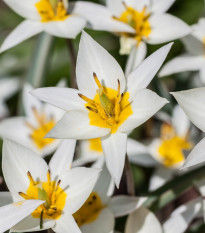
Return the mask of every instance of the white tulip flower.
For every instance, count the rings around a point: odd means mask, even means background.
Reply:
[[[81,38],[78,56],[76,73],[77,77],[77,82],[79,90],[69,88],[65,89],[59,88],[41,88],[33,91],[32,94],[36,97],[44,101],[67,111],[63,117],[47,135],[48,138],[72,138],[81,140],[85,139],[100,138],[105,156],[107,166],[117,186],[119,185],[124,166],[127,140],[127,134],[132,130],[142,124],[153,115],[169,101],[160,97],[155,93],[146,88],[155,75],[165,59],[170,49],[172,44],[167,45],[163,47],[146,59],[139,68],[133,71],[126,79],[121,68],[114,58],[88,35],[84,32]]]
[[[135,58],[136,63],[134,68],[142,62],[146,56],[147,50],[146,44],[158,44],[174,40],[183,37],[191,32],[190,27],[178,18],[167,13],[166,12],[174,2],[174,0],[139,0],[141,1],[133,0],[106,0],[106,6],[87,2],[80,1],[75,4],[74,11],[75,12],[84,16],[88,21],[94,30],[102,30],[112,32],[118,34],[120,37],[120,43],[121,45],[120,54],[132,54]]]
[[[184,54],[174,58],[166,64],[164,66],[160,72],[159,75],[161,77],[187,71],[199,71],[200,78],[203,83],[205,83],[205,58],[204,54],[205,38],[205,18],[201,18],[198,23],[198,24],[192,26],[193,32],[188,36],[184,38],[183,38],[182,42],[184,42],[187,53]]]
[[[0,232],[3,232],[11,228],[11,232],[27,232],[43,230],[51,228],[57,233],[61,233],[69,231],[71,233],[79,233],[81,232],[72,215],[80,208],[87,199],[92,191],[99,174],[100,169],[90,168],[78,168],[70,169],[74,153],[76,140],[64,140],[50,161],[48,166],[45,161],[35,153],[19,144],[9,140],[5,140],[3,146],[3,160],[2,164],[5,181],[11,194],[14,203],[6,206],[0,207]],[[4,194],[8,200],[8,195]]]
[[[194,124],[196,126],[205,133],[205,114],[204,116],[205,108],[205,87],[200,87],[202,88],[197,88],[189,90],[184,91],[174,92],[171,93],[175,98],[188,117]],[[186,160],[182,169],[188,168],[189,169],[194,166],[198,165],[205,162],[204,152],[205,146],[205,138],[204,138],[197,144],[188,156]]]
[[[63,110],[54,107],[47,104],[42,104],[42,102],[33,97],[29,92],[33,89],[29,84],[25,84],[23,92],[23,106],[25,111],[26,117],[14,117],[3,120],[0,124],[0,138],[7,138],[17,142],[22,145],[29,148],[41,156],[45,156],[50,154],[56,149],[60,142],[60,140],[49,139],[43,138],[54,126],[59,119],[63,116],[64,112]]]
[[[69,11],[68,5],[68,0],[20,0],[22,1],[14,0],[3,0],[7,5],[18,14],[26,19],[16,27],[8,36],[3,43],[0,49],[0,52],[2,52],[43,31],[54,36],[65,38],[75,38],[82,30],[86,24],[86,20],[82,17],[75,13]]]

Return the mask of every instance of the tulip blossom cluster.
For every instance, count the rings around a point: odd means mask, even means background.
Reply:
[[[0,130],[1,161],[0,178],[0,232],[39,232],[43,231],[61,233],[194,233],[202,232],[204,228],[205,210],[205,155],[205,87],[202,86],[205,79],[205,18],[193,18],[194,25],[190,25],[184,15],[180,16],[177,10],[182,0],[127,0],[82,1],[56,0],[4,0],[1,6],[15,24],[17,15],[12,16],[10,9],[25,19],[10,33],[2,33],[0,51]],[[34,42],[39,34],[32,56],[30,48],[23,42],[32,37]],[[200,4],[193,0],[189,0],[194,2],[193,7]],[[198,73],[201,81],[194,79]],[[11,57],[19,58],[14,63]],[[193,14],[190,8],[189,17]]]

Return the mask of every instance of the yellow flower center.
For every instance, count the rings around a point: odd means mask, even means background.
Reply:
[[[64,206],[65,206],[67,194],[64,191],[60,186],[61,181],[55,182],[57,181],[51,181],[50,175],[50,171],[48,171],[47,176],[47,180],[46,182],[40,181],[34,181],[34,180],[30,172],[26,173],[30,181],[30,183],[26,193],[19,192],[20,196],[27,200],[32,199],[41,200],[45,201],[45,203],[39,206],[31,215],[35,218],[40,218],[40,224],[42,229],[43,219],[59,219],[61,216]]]
[[[192,147],[192,143],[188,141],[187,141],[186,137],[184,138],[180,137],[176,135],[175,131],[172,126],[165,124],[163,124],[161,132],[162,142],[158,149],[158,151],[162,158],[163,164],[164,166],[169,167],[173,167],[177,164],[184,162],[185,158],[183,152],[183,150],[190,150]]]
[[[62,0],[41,0],[35,4],[37,10],[41,17],[41,22],[57,21],[61,21],[65,20],[68,16],[67,10],[66,9],[64,5]]]
[[[120,125],[133,113],[130,102],[129,101],[129,93],[127,92],[120,94],[120,83],[118,79],[118,89],[117,91],[113,89],[102,86],[95,73],[93,75],[96,83],[99,89],[97,89],[96,94],[93,100],[81,94],[79,94],[80,97],[87,102],[84,106],[89,110],[89,114],[90,124],[91,125],[104,128],[109,128],[111,129],[111,133],[115,133]]]
[[[30,137],[35,145],[40,149],[42,149],[49,144],[53,143],[56,140],[54,139],[48,138],[44,138],[44,137],[55,125],[55,121],[52,116],[48,118],[46,117],[45,113],[38,113],[36,109],[34,108],[33,107],[33,112],[36,119],[37,124],[38,122],[38,127],[34,126],[28,122],[26,122],[27,127],[29,127],[31,131]]]
[[[113,18],[129,25],[130,26],[136,30],[134,31],[136,31],[134,35],[129,33],[123,33],[123,36],[131,37],[135,38],[138,42],[138,44],[145,38],[147,39],[151,32],[151,26],[149,22],[149,20],[150,14],[146,13],[146,7],[140,12],[136,10],[131,7],[128,7],[124,2],[124,5],[126,9],[122,14],[120,17],[115,17]]]
[[[100,138],[95,138],[97,139],[90,139],[89,142],[89,148],[91,151],[102,152],[103,152],[103,151]]]
[[[103,206],[102,202],[99,196],[96,192],[92,192],[87,200],[83,205],[73,216],[75,220],[79,227],[85,224],[91,223],[95,221],[97,219],[100,212],[105,206]]]

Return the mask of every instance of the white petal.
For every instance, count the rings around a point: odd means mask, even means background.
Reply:
[[[88,224],[85,224],[81,226],[81,229],[82,233],[92,233],[90,232],[97,233],[101,233],[103,232],[108,233],[112,233],[114,229],[114,217],[112,213],[108,208],[103,208],[99,214],[98,218],[94,221]]]
[[[184,233],[187,229],[189,225],[196,216],[197,218],[197,215],[202,208],[202,200],[199,198],[197,198],[179,207],[173,212],[168,220],[163,224],[163,228],[165,233],[171,233],[175,232],[180,233]]]
[[[57,37],[68,38],[76,38],[76,37],[82,30],[85,27],[86,23],[85,19],[77,15],[70,15],[68,18],[63,21],[53,21],[46,23],[45,24],[45,31],[50,34]]]
[[[145,43],[143,42],[142,42],[138,45],[140,46],[134,46],[128,58],[126,65],[125,72],[126,76],[127,76],[139,66],[145,58],[147,53],[147,47]]]
[[[131,100],[135,95],[137,91],[143,88],[146,88],[152,80],[160,68],[167,56],[170,50],[173,43],[171,43],[165,46],[164,46],[151,55],[146,59],[143,61],[141,65],[130,74],[129,75],[127,79],[127,83],[128,91],[129,92],[131,96]]]
[[[118,132],[114,134],[111,134],[108,136],[101,139],[102,146],[105,157],[107,167],[117,187],[119,187],[120,182],[124,166],[126,152],[127,140],[127,136],[126,134],[118,133]]]
[[[62,141],[55,153],[52,157],[50,161],[49,166],[51,173],[52,179],[54,179],[57,177],[63,172],[70,169],[72,164],[74,153],[75,152],[76,140],[71,139],[67,139]]]
[[[40,229],[40,219],[38,218],[33,218],[32,215],[30,215],[24,219],[13,227],[12,226],[11,232],[29,232],[45,230],[53,227],[54,226],[56,221],[54,220],[48,219],[44,219],[43,222],[43,229]]]
[[[76,212],[84,203],[87,199],[92,191],[97,180],[99,175],[100,170],[99,169],[89,168],[74,168],[72,169],[67,171],[59,175],[61,182],[61,183],[60,187],[64,189],[67,194],[66,205],[65,203],[64,212],[67,214],[72,214]]]
[[[122,0],[114,0],[116,1],[110,0],[106,0],[106,5],[109,10],[113,12],[115,12],[116,15],[119,16],[125,11],[124,4],[123,6]]]
[[[120,52],[119,50],[120,55],[129,55],[131,52],[133,48],[137,46],[137,42],[134,38],[130,37],[121,36],[120,39]]]
[[[123,92],[125,88],[125,78],[123,72],[121,68],[115,59],[102,47],[96,42],[87,34],[83,31],[81,38],[78,55],[76,73],[79,90],[87,90],[90,94],[90,98],[94,97],[96,93],[96,89],[98,89],[97,85],[94,80],[93,76],[93,72],[95,72],[98,78],[104,86],[117,90],[118,84],[118,80],[120,81],[121,91]]]
[[[167,11],[173,4],[176,0],[165,0],[167,1],[161,0],[152,0],[151,2],[151,6],[152,12],[157,13],[163,13]]]
[[[183,169],[191,167],[205,162],[204,150],[205,148],[205,138],[201,140],[194,148],[190,153],[186,159],[184,164],[182,168],[180,169]]]
[[[35,35],[39,33],[43,30],[41,23],[29,20],[25,20],[16,27],[8,36],[4,41],[0,49],[0,53],[12,47]]]
[[[63,214],[60,219],[57,220],[55,225],[52,229],[55,231],[53,232],[60,233],[64,233],[69,231],[69,233],[81,233],[81,232],[72,215],[64,214]]]
[[[39,99],[52,105],[67,111],[71,110],[76,109],[84,108],[84,102],[78,95],[79,91],[75,89],[69,88],[53,87],[50,87],[46,88],[42,88],[36,89],[30,93],[32,94],[32,95]]]
[[[176,17],[169,14],[153,14],[155,15],[151,16],[149,21],[151,25],[152,31],[149,36],[149,43],[154,44],[162,43],[177,39],[183,37],[187,35],[191,32],[191,28],[185,23],[181,20]]]
[[[1,202],[0,203],[0,207],[6,205],[7,205],[13,202],[12,196],[11,196],[10,192],[0,192],[0,198]]]
[[[152,167],[157,165],[158,164],[157,162],[150,154],[148,147],[137,141],[132,139],[128,138],[127,145],[127,153],[130,161],[135,164],[147,167]]]
[[[205,132],[205,88],[201,87],[203,88],[198,88],[185,91],[175,92],[171,93],[175,98],[186,114],[191,121],[200,129]]]
[[[67,138],[73,139],[85,139],[96,138],[101,137],[107,135],[110,131],[111,130],[107,128],[103,128],[90,125],[90,120],[87,112],[79,111],[71,111],[67,113],[63,116],[63,117],[56,125],[46,136],[46,137],[51,138],[58,138],[63,139]]]
[[[11,204],[6,206],[0,207],[0,232],[4,232],[12,227],[26,217],[31,213],[40,205],[43,203],[44,203],[44,201],[38,200],[25,200],[27,201],[22,201],[14,203]]]
[[[131,104],[133,113],[118,129],[121,132],[128,132],[139,126],[149,119],[151,117],[168,102],[165,98],[162,98],[155,93],[147,89],[142,89],[136,92],[134,99],[133,99]]]
[[[147,209],[143,207],[141,207],[138,209],[129,216],[126,224],[125,233],[150,233],[150,228],[153,233],[163,233],[162,227],[161,226],[158,220],[154,214],[150,211]]]
[[[192,26],[193,28],[193,36],[194,36],[203,42],[205,30],[204,27],[205,29],[205,18],[203,17],[204,18],[200,18],[198,23]]]
[[[203,51],[204,47],[202,46],[204,46],[201,40],[200,40],[194,36],[193,35],[189,35],[187,36],[183,38],[182,37],[182,42],[183,42],[186,48],[186,49],[191,55],[196,56],[203,55]]]
[[[18,14],[23,17],[26,18],[34,20],[40,20],[40,14],[38,12],[36,6],[35,8],[35,3],[39,1],[37,0],[23,0],[19,1],[15,0],[4,0],[5,3],[13,10]]]
[[[15,78],[5,77],[7,78],[0,79],[0,98],[7,99],[11,97],[20,87],[20,82],[19,78]]]
[[[205,81],[205,69],[203,66],[200,70],[199,76],[201,80],[201,81],[204,85]]]
[[[9,110],[5,103],[1,100],[0,101],[0,120],[2,117],[2,119],[9,115]]]
[[[107,204],[107,203],[109,199],[108,195],[107,194],[109,190],[110,185],[112,181],[111,177],[106,167],[107,166],[104,166],[102,171],[97,181],[93,190],[93,191],[97,192],[100,197],[103,204]]]
[[[188,71],[196,71],[198,70],[205,65],[205,58],[202,56],[190,56],[184,55],[186,56],[180,56],[173,59],[164,65],[162,69],[159,74],[160,78],[161,77],[174,74],[176,73]]]
[[[163,185],[173,177],[173,170],[165,168],[165,167],[160,166],[157,168],[156,169],[151,177],[149,185],[149,190],[152,191],[156,190],[157,189]]]
[[[73,13],[76,13],[84,17],[91,25],[92,29],[99,30],[103,30],[113,32],[124,32],[133,33],[135,32],[133,28],[126,24],[112,18],[113,16],[117,16],[114,13],[102,5],[89,2],[77,1],[74,6]]]
[[[188,130],[189,132],[190,122],[188,118],[185,114],[183,110],[182,110],[180,106],[177,105],[174,109],[173,112],[172,123],[174,127],[174,128],[176,131],[177,135],[184,137],[187,136]]]
[[[13,197],[20,199],[18,192],[25,192],[28,188],[29,184],[29,180],[27,176],[27,172],[30,171],[31,174],[34,180],[35,180],[39,179],[43,181],[46,181],[47,177],[46,176],[48,169],[48,167],[45,161],[40,157],[30,150],[12,141],[8,140],[4,140],[3,147],[3,152],[2,167],[5,180],[6,183]]]
[[[112,198],[111,199],[108,205],[109,205],[109,207],[112,211],[115,217],[121,217],[129,214],[133,212],[138,206],[138,204],[139,198],[135,197],[132,197],[123,195],[119,195]]]

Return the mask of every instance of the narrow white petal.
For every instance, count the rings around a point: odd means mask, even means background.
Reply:
[[[147,167],[153,167],[157,165],[159,163],[150,155],[149,148],[143,144],[135,140],[128,138],[127,145],[127,153],[130,161],[135,164]]]
[[[93,190],[93,191],[97,192],[97,193],[100,197],[103,204],[107,204],[107,203],[109,199],[108,194],[107,196],[109,189],[110,185],[112,181],[112,179],[109,172],[108,171],[108,170],[105,165],[104,165],[103,169],[97,181]]]
[[[152,212],[147,209],[143,207],[140,207],[140,208],[133,212],[128,218],[126,224],[125,233],[150,233],[150,228],[153,233],[163,233],[163,231],[161,225],[156,217]]]
[[[72,233],[81,233],[81,232],[76,222],[75,221],[75,220],[72,215],[69,215],[65,213],[61,216],[61,218],[57,220],[55,225],[52,229],[55,231],[53,232],[59,233],[63,233],[67,232]]]
[[[15,225],[15,226],[11,228],[11,232],[29,232],[45,230],[53,227],[54,226],[56,221],[54,220],[48,219],[44,219],[43,222],[43,229],[40,229],[40,219],[38,218],[33,218],[32,215],[30,215],[24,219],[20,222]]]
[[[13,197],[20,199],[18,192],[25,192],[28,188],[29,184],[29,180],[27,176],[27,172],[30,171],[34,180],[40,179],[41,180],[46,181],[47,177],[46,176],[48,169],[48,167],[45,161],[40,157],[36,154],[30,150],[22,146],[21,145],[9,140],[4,140],[3,147],[3,152],[2,167],[5,181]]]
[[[118,129],[121,132],[128,132],[139,126],[145,122],[151,117],[168,102],[166,99],[159,96],[154,92],[151,91],[147,89],[142,89],[138,91],[137,92],[131,104],[133,113]]]
[[[102,146],[105,157],[107,167],[117,187],[119,187],[120,182],[122,174],[124,167],[125,158],[126,152],[127,140],[127,136],[126,134],[118,133],[118,132],[114,134],[111,134],[108,136],[101,139]]]
[[[182,168],[180,169],[183,169],[191,167],[196,165],[201,164],[205,162],[204,149],[205,151],[205,138],[203,138],[194,148],[190,153],[186,159],[184,164]]]
[[[173,170],[169,169],[168,169],[164,167],[159,166],[154,172],[150,180],[149,186],[149,190],[152,191],[153,191],[160,187],[164,184],[169,180],[172,178],[173,174]]]
[[[129,75],[127,79],[127,83],[128,91],[131,95],[131,98],[133,98],[138,90],[143,89],[141,88],[146,88],[152,80],[162,65],[168,54],[170,50],[173,43],[167,44],[169,45],[164,46],[148,57],[148,58],[143,61],[141,65],[130,74]]]
[[[205,84],[205,69],[203,66],[200,70],[199,75],[200,78],[202,83]]]
[[[54,21],[46,23],[45,24],[45,31],[50,34],[57,37],[68,38],[76,38],[76,37],[82,30],[85,26],[86,24],[86,20],[83,18],[77,15],[70,15],[68,18],[63,21]]]
[[[110,11],[115,13],[117,15],[115,16],[120,16],[125,10],[124,6],[122,2],[122,0],[118,0],[112,1],[114,0],[106,0],[106,5],[107,7]]]
[[[173,125],[175,130],[176,130],[177,135],[184,137],[187,136],[188,130],[189,132],[190,122],[188,118],[184,112],[181,108],[180,106],[176,106],[173,111],[172,122]]]
[[[111,199],[108,205],[109,205],[109,207],[112,211],[115,217],[121,217],[129,214],[133,212],[138,206],[138,204],[139,198],[135,197],[132,197],[123,195],[119,195],[112,198]]]
[[[43,203],[44,203],[44,201],[38,200],[25,200],[27,201],[22,201],[14,203],[1,207],[0,208],[0,232],[4,232],[12,227],[30,214],[40,205]]]
[[[13,202],[13,200],[10,192],[0,192],[0,198],[1,202],[0,203],[0,207],[6,205],[7,205]]]
[[[25,18],[31,19],[34,20],[40,20],[40,14],[38,12],[36,6],[35,8],[35,3],[39,1],[37,0],[23,0],[19,1],[13,0],[4,0],[5,3],[14,11],[21,16]]]
[[[84,102],[78,95],[79,91],[75,89],[70,88],[54,87],[49,87],[47,88],[42,88],[36,89],[31,92],[31,94],[42,101],[46,102],[54,106],[62,109],[68,111],[70,110],[83,108],[84,110]]]
[[[169,14],[154,14],[154,15],[150,17],[150,22],[152,30],[151,34],[149,36],[149,43],[153,44],[157,44],[166,42],[180,38],[190,34],[191,30],[191,28],[185,23],[181,20],[176,17]]]
[[[105,208],[100,211],[100,212],[97,219],[94,221],[88,224],[85,224],[81,226],[81,232],[86,233],[92,233],[90,232],[97,233],[101,233],[103,232],[108,233],[112,233],[114,229],[114,218],[113,214],[110,210],[109,208]]]
[[[74,153],[75,152],[76,140],[71,139],[67,139],[62,141],[55,153],[52,157],[50,161],[49,166],[51,173],[52,179],[54,179],[57,177],[63,172],[70,169],[72,164]]]
[[[0,49],[0,53],[4,51],[9,49],[9,48],[13,47],[18,44],[31,37],[39,33],[43,30],[42,24],[39,22],[37,22],[29,20],[25,20],[16,27],[8,36],[4,41]]]
[[[193,35],[189,35],[187,36],[183,38],[182,37],[182,42],[183,42],[186,48],[186,49],[191,55],[196,56],[202,55],[203,57],[203,51],[204,47],[203,42]]]
[[[117,16],[116,14],[105,7],[99,4],[97,4],[89,2],[77,1],[74,6],[73,12],[82,16],[90,23],[92,29],[99,30],[103,30],[113,32],[124,32],[133,33],[135,32],[133,28],[128,25],[117,20],[113,19],[113,16]]]
[[[107,128],[103,128],[90,125],[90,120],[88,116],[88,113],[83,111],[71,111],[67,113],[63,116],[63,117],[56,125],[46,136],[46,137],[50,138],[54,138],[67,139],[65,138],[72,139],[85,139],[96,138],[101,137],[107,135],[110,131],[111,130]]]
[[[93,76],[93,72],[95,72],[98,78],[103,85],[110,88],[117,90],[118,84],[118,80],[120,81],[121,91],[123,92],[125,88],[125,79],[124,74],[121,68],[115,59],[102,47],[96,42],[87,34],[83,31],[81,38],[78,55],[77,62],[76,74],[77,78],[77,82],[79,90],[87,90],[89,93],[91,98],[96,95],[96,90],[98,89],[97,85],[94,80]]]
[[[73,168],[61,174],[60,175],[59,177],[61,181],[61,188],[63,188],[67,194],[66,205],[65,203],[64,212],[67,214],[72,214],[76,212],[84,203],[87,199],[92,191],[97,180],[99,175],[100,170],[99,169],[89,168]]]
[[[197,71],[202,67],[205,65],[205,58],[202,56],[192,56],[182,55],[184,56],[180,56],[173,59],[164,65],[162,69],[159,74],[160,78],[161,77],[174,74],[176,73],[188,71]]]
[[[167,11],[173,4],[176,0],[165,0],[167,1],[161,0],[152,0],[151,3],[151,8],[152,12],[157,13],[163,13]]]
[[[204,132],[205,132],[205,88],[203,86],[202,88],[198,88],[185,91],[175,92],[171,93],[175,98],[184,111],[185,113],[192,122],[200,129]]]
[[[163,224],[163,228],[165,233],[171,233],[175,232],[180,233],[184,233],[187,229],[189,225],[196,216],[197,218],[198,213],[201,211],[202,207],[202,202],[201,198],[197,198],[179,207],[173,212],[168,220]]]
[[[0,98],[7,99],[11,97],[20,87],[20,82],[19,78],[15,78],[15,77],[13,78],[8,77],[0,79]]]
[[[126,76],[127,76],[139,66],[145,58],[147,53],[147,47],[145,43],[143,42],[142,42],[138,45],[140,46],[134,46],[128,58],[126,65],[125,72]]]

